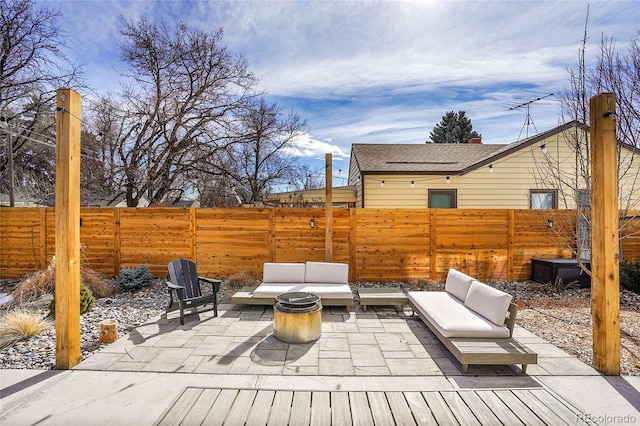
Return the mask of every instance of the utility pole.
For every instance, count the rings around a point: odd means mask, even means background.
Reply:
[[[9,197],[10,207],[15,207],[15,200],[14,191],[15,181],[14,174],[13,153],[12,138],[12,134],[8,127],[8,119],[4,116],[0,118],[0,128],[5,129],[6,133],[7,143],[8,169],[9,179]]]

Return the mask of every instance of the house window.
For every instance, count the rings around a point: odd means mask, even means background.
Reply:
[[[430,189],[428,192],[428,208],[457,208],[457,189],[449,190]]]
[[[545,190],[532,189],[530,192],[530,209],[557,209],[557,190]]]

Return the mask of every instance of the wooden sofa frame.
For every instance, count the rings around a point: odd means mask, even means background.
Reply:
[[[273,305],[275,302],[275,297],[254,297],[253,294],[254,287],[244,287],[231,296],[231,303],[237,305]],[[321,302],[323,306],[345,306],[349,309],[354,303],[353,299],[331,298],[321,297]]]
[[[499,365],[522,364],[522,373],[526,373],[527,364],[537,364],[537,354],[516,340],[512,338],[517,312],[517,306],[511,302],[505,320],[505,325],[509,330],[509,338],[492,338],[444,337],[438,330],[420,311],[411,300],[409,302],[413,310],[446,347],[451,353],[462,365],[462,370],[465,375],[468,371],[468,365]]]

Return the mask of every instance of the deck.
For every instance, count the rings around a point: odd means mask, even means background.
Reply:
[[[581,419],[579,411],[546,389],[415,391],[410,392],[366,391],[349,392],[345,391],[305,391],[199,388],[190,387],[186,389],[159,419],[156,425],[223,425],[395,425],[474,425],[537,425],[590,424]]]

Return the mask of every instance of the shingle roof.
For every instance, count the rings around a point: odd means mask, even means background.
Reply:
[[[502,149],[505,145],[457,144],[429,144],[353,144],[352,149],[360,168],[361,172],[432,172],[436,173],[457,172],[462,170]]]
[[[581,124],[576,122],[571,122],[526,139],[508,144],[436,144],[432,143],[414,144],[352,144],[352,156],[358,164],[361,173],[404,173],[447,174],[465,173],[508,154],[547,138],[552,135]]]

